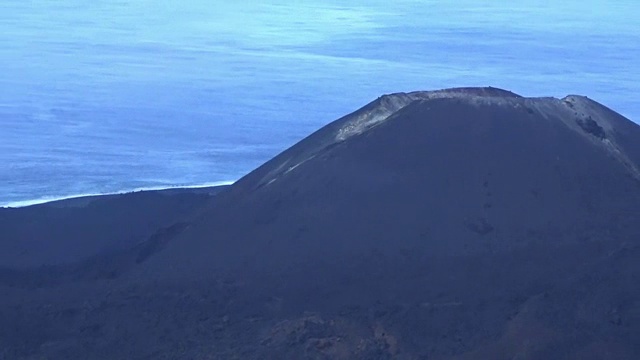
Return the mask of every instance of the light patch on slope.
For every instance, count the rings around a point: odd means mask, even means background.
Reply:
[[[343,141],[352,136],[360,134],[381,122],[385,121],[391,115],[404,107],[418,98],[410,94],[398,93],[400,94],[384,95],[377,100],[378,104],[373,108],[358,115],[354,118],[349,120],[344,126],[339,129],[335,137],[335,141]]]

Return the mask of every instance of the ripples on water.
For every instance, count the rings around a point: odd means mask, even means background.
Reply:
[[[496,2],[462,1],[458,2],[432,1],[352,1],[348,7],[337,2],[283,1],[268,5],[235,5],[217,1],[69,0],[2,1],[0,10],[0,204],[77,194],[112,192],[138,188],[198,184],[234,180],[319,127],[359,107],[383,93],[458,86],[500,86],[527,96],[585,94],[636,120],[640,120],[640,108],[637,101],[640,79],[640,26],[634,17],[640,12],[640,3],[625,0],[604,7],[599,1],[568,1],[533,6],[522,0],[505,7]]]

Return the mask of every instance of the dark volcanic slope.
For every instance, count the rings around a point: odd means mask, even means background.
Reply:
[[[83,197],[63,200],[21,208],[0,208],[0,271],[5,268],[22,269],[36,266],[68,264],[102,253],[125,249],[144,241],[163,227],[187,220],[194,211],[205,204],[213,194],[221,191],[224,187],[193,189],[172,189],[157,191],[145,191],[122,194]]]
[[[132,249],[127,256],[138,261],[117,260],[109,264],[127,264],[116,276],[99,281],[43,279],[38,289],[6,284],[0,338],[8,356],[42,355],[51,358],[219,358],[504,359],[634,359],[640,357],[640,250],[638,246],[640,227],[640,129],[630,121],[585,97],[525,98],[503,90],[470,88],[388,95],[331,124],[271,160],[216,197],[184,230],[166,233],[160,238],[163,248]]]

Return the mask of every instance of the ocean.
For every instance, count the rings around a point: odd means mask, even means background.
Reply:
[[[463,86],[491,86],[504,88],[526,96],[587,95],[635,121],[640,121],[640,21],[640,1],[512,1],[504,6],[495,1],[302,1],[240,2],[192,0],[7,0],[0,2],[0,206],[17,206],[86,194],[105,194],[143,189],[207,185],[232,182],[318,128],[358,108],[385,93]]]

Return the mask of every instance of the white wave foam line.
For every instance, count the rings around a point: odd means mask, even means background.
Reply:
[[[36,199],[10,202],[5,204],[1,204],[0,208],[18,208],[41,204],[58,201],[97,196],[118,195],[144,191],[155,191],[175,189],[194,189],[221,186],[231,185],[236,181],[219,181],[221,182],[216,182],[192,185],[159,186],[149,187],[142,187],[114,192],[77,194],[65,196],[57,196],[43,197]]]

